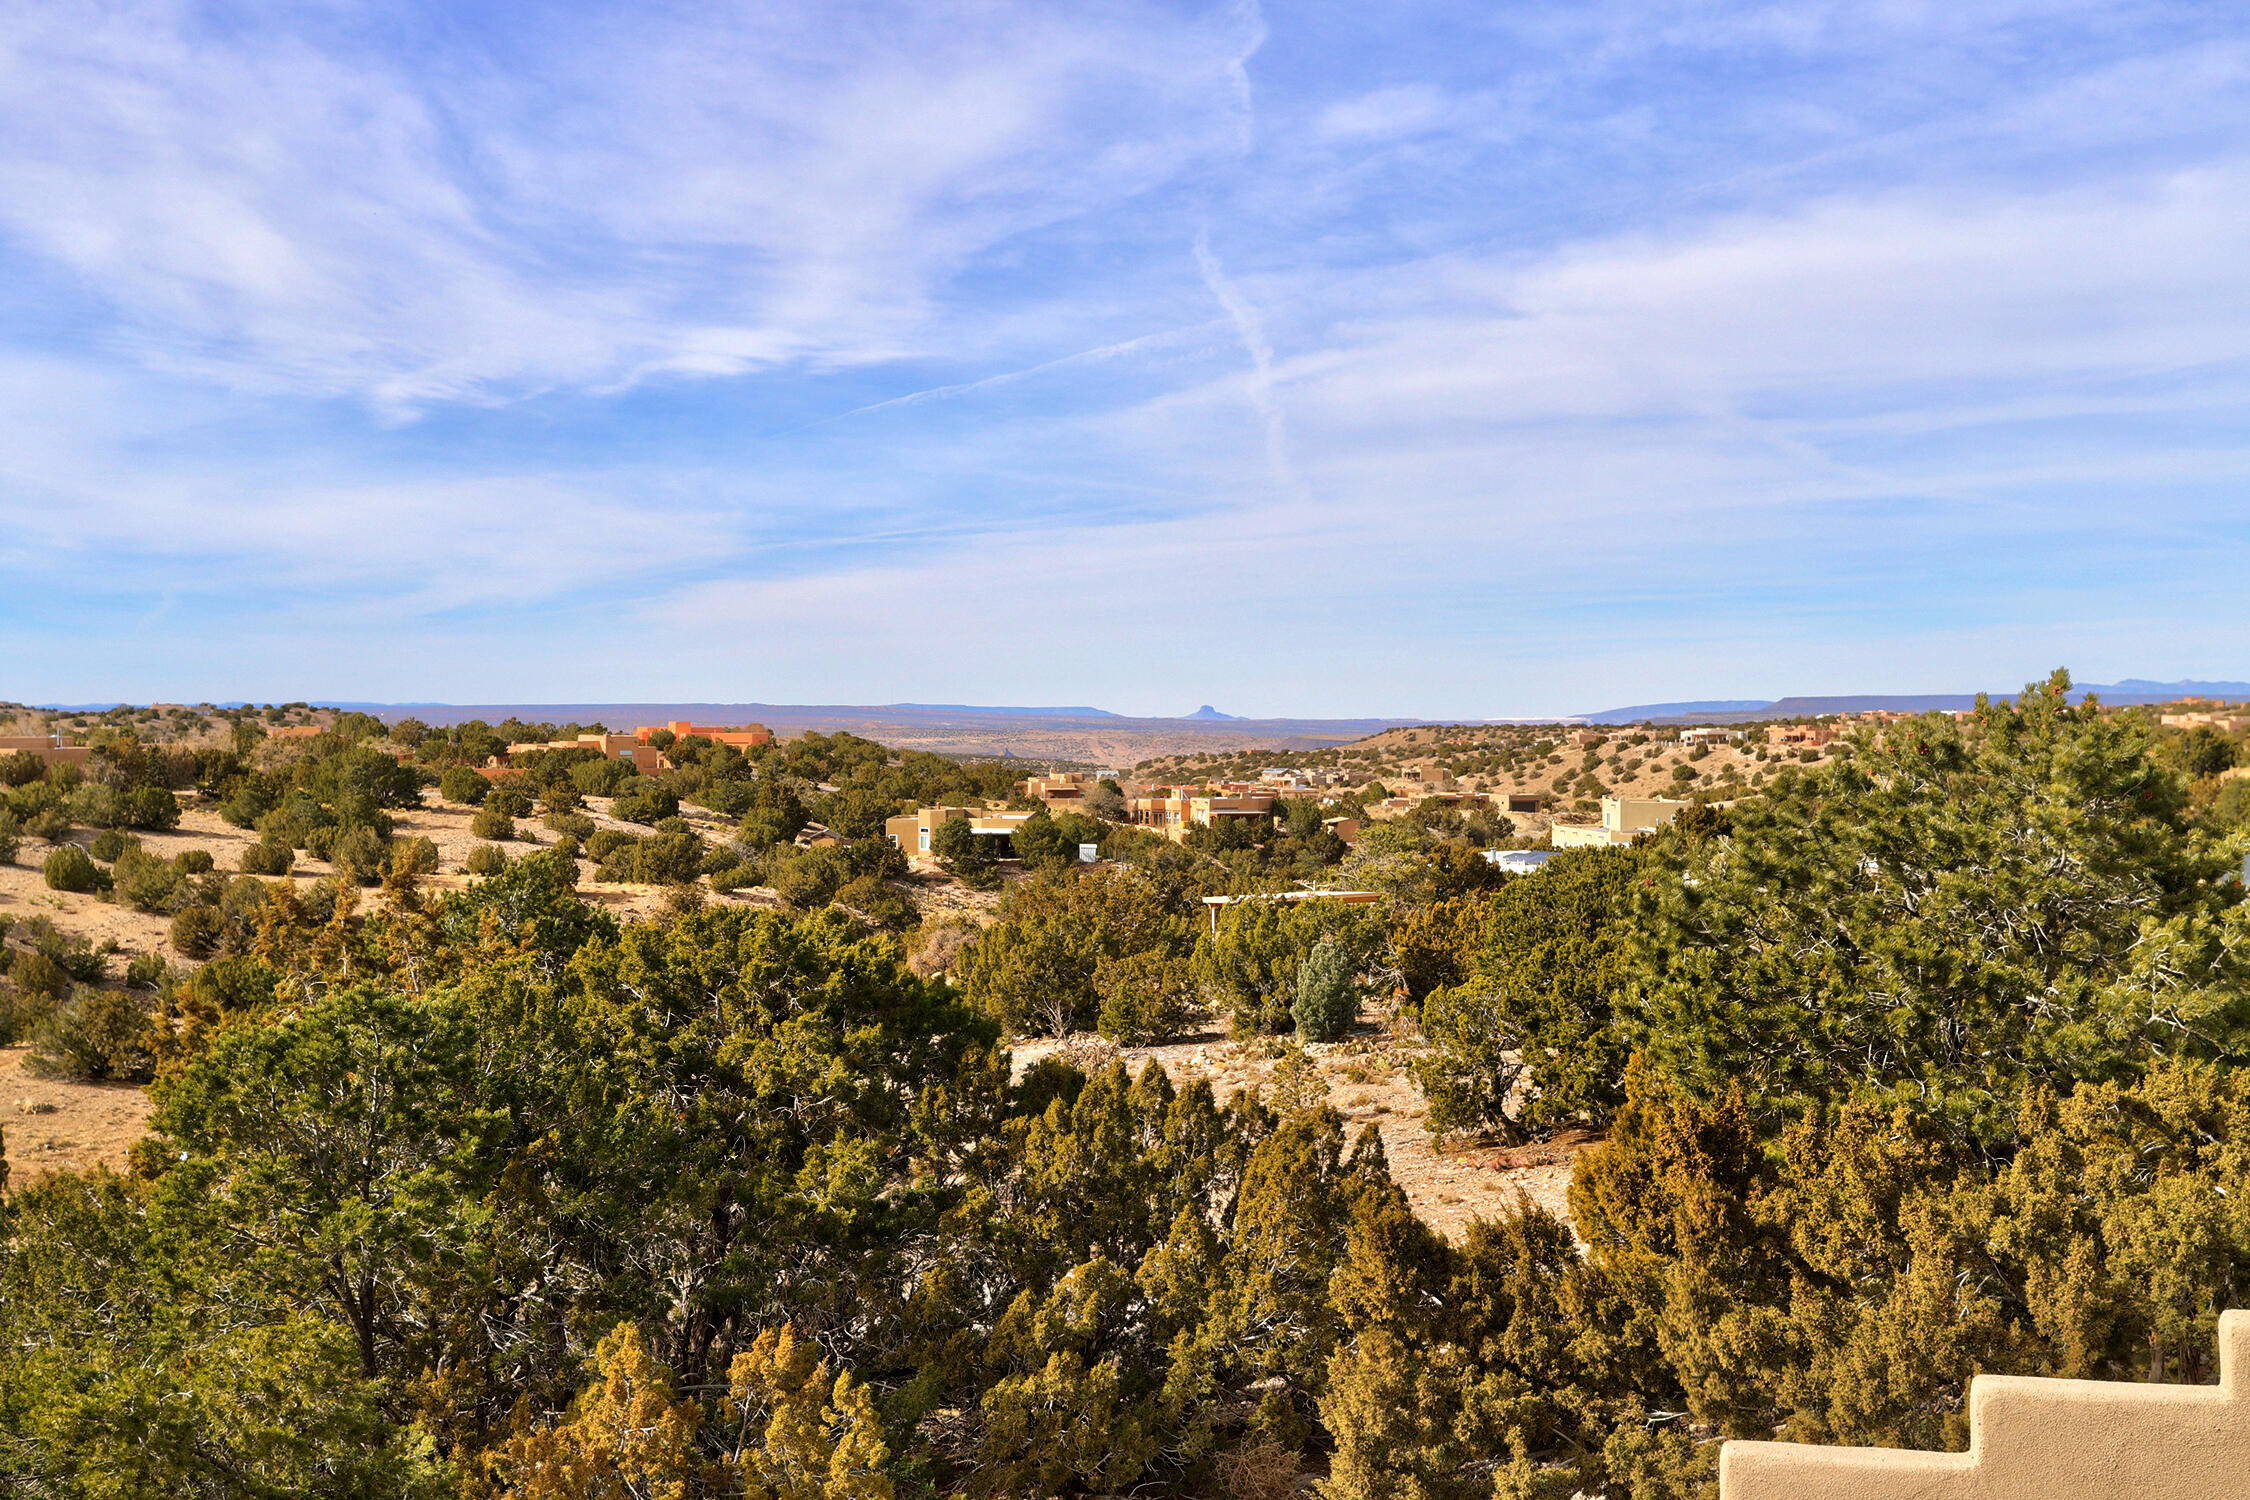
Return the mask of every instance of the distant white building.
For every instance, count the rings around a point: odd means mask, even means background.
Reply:
[[[1511,873],[1526,874],[1539,872],[1555,855],[1553,850],[1514,850],[1486,849],[1481,852],[1486,861],[1504,871]]]

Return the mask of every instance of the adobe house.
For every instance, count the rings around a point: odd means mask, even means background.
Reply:
[[[1550,830],[1550,844],[1556,848],[1621,845],[1630,844],[1636,836],[1661,826],[1691,804],[1685,801],[1665,799],[1603,797],[1601,801],[1602,821],[1599,825],[1554,824]]]
[[[644,746],[659,728],[670,731],[676,739],[698,736],[718,744],[746,748],[768,745],[774,742],[771,730],[761,724],[720,727],[695,725],[685,721],[670,721],[661,726],[638,726],[634,731],[635,738]]]
[[[1097,784],[1095,778],[1084,772],[1056,772],[1043,776],[1033,777],[1016,783],[1016,792],[1021,797],[1042,802],[1050,806],[1065,805],[1083,801]]]
[[[979,837],[999,840],[997,858],[1014,859],[1012,833],[1035,814],[1028,812],[995,812],[984,809],[953,806],[932,806],[885,820],[885,834],[908,856],[931,856],[933,837],[938,827],[957,814],[969,819],[971,832]]]
[[[2250,1311],[2225,1311],[2217,1330],[2221,1375],[2216,1387],[1978,1375],[1970,1389],[1971,1442],[1965,1454],[1730,1440],[1722,1449],[1719,1468],[1720,1500],[2240,1500],[2250,1493]]]
[[[669,759],[645,741],[655,730],[645,727],[634,736],[612,733],[586,733],[567,741],[511,743],[506,753],[510,757],[522,753],[537,751],[593,750],[606,757],[631,761],[640,773],[649,774],[674,768]],[[495,764],[505,757],[494,757]]]
[[[0,736],[0,757],[22,752],[36,756],[48,767],[59,764],[84,766],[90,755],[89,747],[68,745],[59,734],[33,736]]]
[[[1196,786],[1153,787],[1150,794],[1128,800],[1130,822],[1159,831],[1176,838],[1192,826],[1210,826],[1215,820],[1240,817],[1266,817],[1272,814],[1275,798],[1271,790],[1251,790],[1246,782],[1232,794],[1202,795]]]

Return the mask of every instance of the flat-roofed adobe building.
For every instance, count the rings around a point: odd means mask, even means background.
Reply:
[[[35,736],[0,736],[0,756],[22,753],[33,755],[49,766],[60,764],[84,766],[90,755],[90,747],[66,744],[61,735],[39,735]]]
[[[684,721],[670,721],[660,726],[637,726],[633,736],[644,745],[661,729],[668,730],[677,740],[694,736],[704,738],[718,744],[747,748],[773,744],[774,737],[770,729],[761,724],[754,724],[722,727],[697,725]]]
[[[1602,801],[1602,822],[1596,825],[1553,824],[1549,834],[1553,848],[1601,847],[1631,843],[1634,837],[1661,826],[1691,804],[1677,800],[1603,797]]]
[[[633,769],[646,776],[673,769],[673,762],[664,758],[664,752],[632,735],[608,735],[580,735],[574,740],[518,740],[508,748],[507,756],[494,756],[485,764],[491,767],[506,767],[513,756],[524,756],[532,751],[564,751],[568,749],[587,749],[608,760],[630,760]]]
[[[999,858],[1013,858],[1012,834],[1035,814],[1029,812],[1001,812],[957,806],[932,806],[885,820],[885,833],[908,856],[930,856],[933,852],[933,841],[936,830],[953,816],[960,815],[968,819],[972,833],[979,837],[1001,839]]]
[[[2234,713],[2214,711],[2186,711],[2161,713],[2158,720],[2163,726],[2184,728],[2207,727],[2223,734],[2239,733],[2250,729],[2250,713]]]
[[[1053,806],[1073,804],[1084,800],[1098,783],[1093,776],[1083,772],[1055,772],[1029,778],[1016,784],[1017,795]]]
[[[1271,816],[1276,796],[1269,790],[1243,790],[1220,794],[1205,794],[1197,787],[1156,788],[1152,795],[1128,799],[1128,815],[1133,824],[1166,833],[1169,837],[1180,838],[1192,826],[1210,827],[1217,820]]]
[[[519,742],[509,744],[507,754],[512,755],[535,751],[561,751],[591,749],[608,758],[631,759],[634,747],[642,742],[633,735],[605,733],[580,734],[571,740],[540,742]]]

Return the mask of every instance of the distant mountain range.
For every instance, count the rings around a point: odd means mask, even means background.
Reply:
[[[1587,722],[1601,724],[1702,722],[1719,724],[1878,711],[1909,713],[1967,710],[1975,705],[1975,694],[1798,696],[1766,701],[1716,701],[1639,705],[1605,710],[1580,716]],[[2095,695],[2102,703],[2119,706],[2170,702],[2185,698],[2204,698],[2230,702],[2250,701],[2250,683],[2183,680],[2170,683],[2130,678],[2115,684],[2073,684],[2073,696]],[[1988,695],[1993,701],[2012,701],[2014,692],[1995,692]]]
[[[413,716],[440,727],[469,720],[601,724],[616,728],[678,720],[718,725],[760,721],[779,734],[849,731],[897,745],[957,752],[1072,757],[1107,761],[1147,755],[1246,748],[1311,749],[1342,744],[1390,729],[1456,723],[1727,724],[1884,710],[1906,713],[1968,709],[1975,694],[1790,696],[1776,699],[1693,700],[1633,705],[1547,719],[1466,719],[1427,716],[1329,719],[1240,717],[1206,705],[1178,717],[1137,717],[1089,706],[985,706],[961,704],[817,705],[699,702],[481,704],[330,702],[323,706],[367,712],[389,723]],[[2133,678],[2110,684],[2077,684],[2073,691],[2119,706],[2167,702],[2190,697],[2250,703],[2250,682],[2185,680],[2166,683]],[[113,704],[41,705],[51,711],[100,713]],[[2013,692],[1995,692],[1994,701],[2009,701]]]
[[[411,716],[440,727],[476,718],[494,724],[512,717],[527,723],[601,723],[614,729],[679,720],[712,725],[761,722],[780,735],[848,731],[889,745],[964,755],[1008,755],[1128,766],[1154,756],[1260,748],[1309,750],[1344,744],[1390,729],[1435,722],[1427,718],[1255,719],[1224,714],[1209,704],[1181,717],[1133,717],[1091,707],[1030,707],[929,704],[851,705],[784,705],[757,703],[412,704],[336,703],[327,706],[365,711],[389,723]]]

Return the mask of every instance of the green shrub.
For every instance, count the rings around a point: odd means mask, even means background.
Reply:
[[[1357,997],[1349,957],[1335,941],[1323,938],[1305,958],[1300,968],[1291,1014],[1299,1041],[1333,1041],[1346,1034],[1357,1014]]]
[[[637,777],[621,787],[612,801],[611,814],[622,820],[652,826],[677,814],[679,800],[669,788],[650,778]]]
[[[826,905],[847,882],[851,873],[840,851],[830,848],[805,850],[792,857],[785,856],[776,862],[778,867],[770,870],[768,882],[784,900],[801,909],[810,910]]]
[[[550,830],[584,841],[590,839],[596,833],[596,826],[592,819],[582,813],[558,810],[548,812],[541,821]]]
[[[389,866],[394,873],[425,875],[437,873],[440,865],[439,851],[434,841],[426,837],[409,838],[392,841],[389,852]]]
[[[127,796],[126,823],[131,827],[154,831],[167,831],[177,827],[181,816],[178,802],[172,791],[158,786],[144,785],[134,788]]]
[[[104,829],[91,841],[89,851],[93,859],[106,863],[114,863],[127,846],[126,835],[115,829]]]
[[[271,877],[287,876],[293,867],[295,851],[288,843],[277,839],[265,838],[259,842],[245,847],[238,861],[238,867],[244,874]]]
[[[57,965],[69,979],[82,983],[98,983],[106,977],[107,963],[105,951],[96,949],[86,938],[62,933],[49,919],[39,918],[28,924],[36,951]],[[109,944],[107,951],[115,951],[114,946]]]
[[[582,877],[578,865],[575,841],[566,836],[549,849],[523,856],[525,861],[544,861],[564,884],[575,887]]]
[[[331,856],[339,876],[361,885],[379,884],[388,850],[384,841],[372,828],[356,827],[345,831],[336,839]]]
[[[69,798],[68,811],[78,823],[97,828],[115,828],[123,826],[131,816],[127,794],[118,788],[104,784],[79,786]]]
[[[226,933],[226,924],[219,910],[213,906],[197,905],[185,908],[174,917],[169,930],[169,939],[174,950],[186,958],[193,960],[207,959],[218,949]]]
[[[1095,971],[1094,986],[1102,998],[1096,1026],[1101,1036],[1122,1046],[1151,1045],[1184,1032],[1194,1013],[1196,989],[1189,963],[1155,948],[1101,962]]]
[[[125,978],[128,985],[135,988],[154,989],[160,985],[168,967],[161,955],[153,953],[136,955],[128,962]]]
[[[8,976],[12,987],[20,1000],[48,1002],[59,1000],[70,993],[71,981],[61,967],[48,954],[33,951],[16,954],[9,968]]]
[[[188,999],[194,1007],[222,1017],[260,1010],[273,1004],[280,976],[259,958],[241,955],[210,962],[195,971],[188,985]]]
[[[832,898],[835,904],[858,914],[878,927],[894,931],[903,931],[917,925],[921,916],[911,899],[890,884],[873,875],[862,875],[844,884]]]
[[[477,838],[501,842],[515,840],[517,832],[515,825],[510,815],[497,807],[488,805],[477,811],[471,822],[471,832]]]
[[[20,1044],[58,1002],[45,994],[35,995],[14,990],[6,984],[0,984],[0,1047]]]
[[[636,837],[620,830],[600,829],[587,836],[585,842],[585,856],[599,864],[606,864],[618,850],[634,846],[638,841]]]
[[[215,868],[215,858],[208,849],[194,848],[183,851],[175,856],[173,863],[176,869],[184,875],[195,875],[211,873]]]
[[[496,875],[507,869],[508,861],[506,854],[494,844],[485,844],[479,846],[469,854],[465,867],[468,874],[481,877]]]
[[[481,806],[492,790],[492,782],[468,767],[454,766],[446,769],[440,777],[439,793],[446,801],[469,806]]]
[[[756,802],[755,789],[750,783],[736,780],[721,780],[707,783],[693,798],[698,804],[720,817],[738,819],[748,812]]]
[[[673,832],[661,832],[615,849],[603,864],[601,878],[608,882],[680,885],[698,880],[704,851],[701,837],[683,828]]]
[[[44,863],[44,879],[48,889],[85,894],[96,890],[100,883],[100,874],[86,850],[74,844],[60,844],[50,851]]]
[[[701,858],[699,873],[705,875],[714,875],[731,870],[745,862],[743,851],[729,843],[707,847]]]
[[[256,828],[262,839],[282,843],[293,850],[310,847],[314,825],[304,817],[307,809],[282,806],[269,811],[258,820]]]
[[[1306,960],[1323,940],[1342,948],[1348,972],[1364,968],[1381,937],[1381,926],[1365,909],[1315,901],[1296,903],[1253,901],[1230,906],[1217,918],[1215,933],[1198,934],[1192,960],[1199,991],[1227,1013],[1232,1029],[1239,1035],[1278,1034],[1294,1028],[1293,1008]]]
[[[584,795],[613,797],[622,785],[639,774],[631,762],[621,759],[606,758],[581,762],[571,767],[571,784]]]
[[[535,801],[531,794],[519,785],[497,785],[483,804],[486,811],[495,811],[510,819],[528,817],[535,809]]]
[[[20,849],[21,825],[15,814],[0,808],[0,865],[13,865]]]
[[[701,874],[705,849],[703,839],[683,826],[673,826],[641,841],[635,852],[635,861],[641,880],[646,883],[681,884],[695,881]]]
[[[274,808],[279,799],[277,791],[267,779],[261,776],[253,776],[246,779],[226,796],[219,809],[221,818],[230,825],[245,828],[253,827]]]
[[[748,862],[741,862],[711,874],[709,878],[710,887],[716,892],[728,892],[758,885],[761,876],[756,865]]]
[[[910,866],[904,851],[888,837],[876,836],[857,840],[844,851],[848,863],[855,875],[872,875],[883,880],[903,880],[910,874]]]
[[[996,839],[973,833],[970,821],[964,814],[956,813],[948,817],[932,834],[932,851],[945,871],[971,887],[988,888],[998,884]]]
[[[58,845],[67,839],[73,825],[67,813],[60,806],[50,806],[34,814],[26,824],[26,832],[50,844]]]
[[[120,853],[112,873],[115,898],[134,909],[146,913],[158,913],[168,909],[179,892],[183,877],[171,863],[143,851],[136,845],[129,845]]]
[[[31,1047],[24,1060],[24,1070],[39,1075],[89,1081],[145,1082],[153,1077],[156,1034],[145,1005],[138,997],[123,991],[88,989],[57,1006],[32,1028]]]

